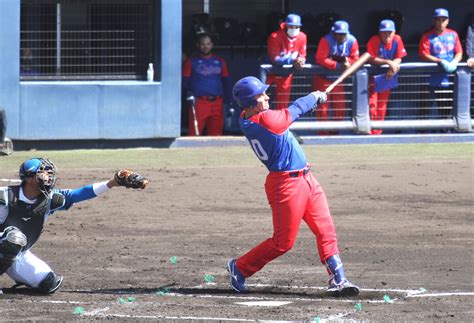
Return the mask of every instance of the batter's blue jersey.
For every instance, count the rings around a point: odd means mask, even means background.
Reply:
[[[251,147],[256,155],[269,171],[285,171],[298,170],[304,168],[307,164],[306,157],[301,147],[289,130],[290,125],[302,115],[314,109],[317,103],[315,96],[310,94],[297,100],[286,109],[278,110],[266,110],[259,113],[248,118],[244,118],[244,113],[241,114],[239,121],[241,130],[250,143]]]

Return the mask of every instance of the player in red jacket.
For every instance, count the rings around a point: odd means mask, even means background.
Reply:
[[[349,25],[346,21],[340,20],[334,23],[330,32],[319,41],[315,58],[317,64],[329,70],[336,70],[343,71],[356,61],[359,57],[359,46],[356,39],[349,31]],[[329,114],[329,101],[332,104],[333,120],[343,120],[345,116],[345,101],[346,101],[344,84],[338,84],[328,95],[328,102],[321,104],[316,111],[316,116],[318,121],[323,121],[328,120]],[[325,91],[328,86],[337,79],[338,75],[331,75],[323,76],[317,75],[313,77],[312,90]],[[322,130],[319,135],[329,135],[330,133]]]
[[[407,55],[403,42],[400,36],[395,33],[395,23],[391,20],[381,20],[379,27],[379,33],[371,37],[367,44],[367,51],[371,56],[370,63],[376,65],[390,65],[387,73],[382,77],[386,80],[380,80],[387,83],[394,78],[399,71],[402,58]],[[390,94],[390,89],[384,89],[378,92],[375,85],[374,77],[371,77],[369,88],[369,104],[371,120],[384,120],[388,101]],[[371,134],[382,134],[382,130],[378,129],[376,130],[371,130]]]
[[[428,115],[432,117],[437,117],[441,116],[445,118],[451,117],[451,105],[453,96],[448,89],[450,88],[450,83],[448,75],[456,71],[458,63],[462,60],[463,54],[463,49],[458,34],[455,30],[448,28],[449,20],[449,11],[443,8],[439,8],[434,11],[433,20],[433,26],[428,30],[424,32],[419,44],[419,54],[421,59],[425,61],[439,63],[446,73],[431,73],[428,81],[429,85],[427,88],[428,95],[421,101],[421,107],[420,111],[421,117],[426,118]]]
[[[306,60],[306,54],[307,36],[299,30],[302,25],[300,16],[295,14],[289,14],[279,30],[272,33],[267,40],[268,52],[268,56],[272,64],[279,66],[290,64],[296,69],[301,69]],[[292,81],[293,75],[283,76],[279,76],[270,74],[267,78],[267,84],[275,84],[276,87],[275,92],[275,109],[282,109],[287,108],[290,98]]]
[[[197,44],[199,51],[199,55],[193,56],[187,59],[184,63],[182,75],[183,75],[183,85],[187,100],[195,104],[195,109],[199,134],[202,134],[205,128],[208,136],[218,136],[222,135],[224,123],[224,102],[230,98],[231,84],[227,65],[225,61],[212,53],[213,45],[211,38],[208,34],[203,34],[199,36]],[[189,130],[189,136],[196,136],[194,127],[190,125]],[[191,125],[194,117],[191,109],[189,109],[189,124]]]

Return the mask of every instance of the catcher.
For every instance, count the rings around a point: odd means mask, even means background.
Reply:
[[[37,292],[43,294],[53,294],[60,286],[64,278],[57,274],[43,261],[34,255],[30,250],[39,238],[43,230],[44,224],[48,216],[59,210],[67,210],[76,203],[91,199],[103,193],[116,186],[137,189],[144,189],[149,181],[141,175],[128,170],[121,170],[116,172],[113,178],[107,181],[87,185],[77,189],[54,189],[57,179],[56,175],[57,169],[53,162],[46,158],[32,158],[22,163],[19,169],[20,185],[0,187],[0,275],[5,273],[17,283],[14,287],[25,285]]]

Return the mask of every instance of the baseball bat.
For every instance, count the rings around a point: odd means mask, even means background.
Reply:
[[[195,100],[193,96],[191,96],[187,98],[187,100],[190,104],[190,105],[192,112],[194,125],[195,135],[198,136],[199,136],[199,131],[198,124],[195,107]]]
[[[371,58],[370,54],[366,52],[360,56],[358,60],[357,60],[350,66],[327,88],[325,92],[328,93],[332,91],[334,87],[335,87],[349,76],[359,69],[361,67]]]

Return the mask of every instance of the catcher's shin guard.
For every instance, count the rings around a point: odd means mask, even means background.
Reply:
[[[27,239],[25,235],[16,227],[10,226],[5,229],[3,233],[0,234],[0,275],[4,273],[13,263],[15,261],[16,257],[21,251],[23,247],[27,245]]]

